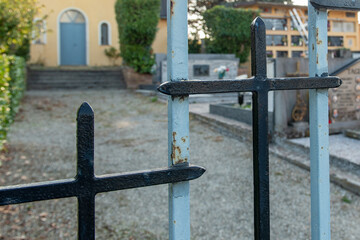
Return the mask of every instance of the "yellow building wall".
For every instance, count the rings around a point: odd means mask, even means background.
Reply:
[[[95,0],[38,0],[39,4],[44,6],[39,16],[49,15],[46,19],[46,27],[47,31],[45,44],[31,44],[30,54],[31,56],[29,63],[32,64],[38,64],[46,66],[58,66],[60,63],[59,29],[59,19],[61,14],[67,10],[74,9],[82,12],[87,20],[86,26],[87,32],[87,65],[92,66],[103,66],[112,65],[112,63],[104,53],[104,50],[112,46],[119,49],[118,37],[118,33],[114,7],[116,0],[107,0],[103,1]],[[165,53],[167,48],[166,43],[166,20],[160,20],[158,26],[158,32],[155,40],[153,44],[154,53]],[[99,42],[99,25],[103,20],[109,23],[111,32],[110,45],[105,46],[101,46]],[[121,59],[119,59],[116,64],[121,64]]]
[[[158,29],[157,34],[152,46],[154,52],[157,53],[166,53],[167,51],[167,23],[166,19],[161,19],[158,24]]]
[[[264,5],[255,4],[255,5],[247,7],[249,9],[256,10],[260,10],[261,7],[266,8],[271,8],[271,12],[261,12],[260,16],[264,18],[280,18],[287,19],[287,30],[267,30],[266,33],[268,35],[284,35],[287,39],[287,46],[266,46],[267,51],[271,52],[275,58],[278,51],[288,51],[288,57],[292,57],[292,51],[307,51],[307,46],[292,46],[291,41],[291,36],[298,36],[301,34],[296,30],[291,30],[291,18],[289,12],[290,9],[296,8],[298,12],[303,12],[299,16],[304,16],[303,23],[307,18],[307,7],[301,6],[278,6],[270,4],[262,4]],[[328,19],[330,26],[330,30],[328,33],[329,36],[343,36],[343,46],[329,46],[328,49],[333,50],[341,48],[348,48],[352,51],[360,51],[360,34],[358,20],[358,13],[354,12],[356,17],[347,17],[345,13],[351,11],[329,11]],[[348,22],[353,22],[355,30],[354,32],[334,32],[331,30],[335,21]]]

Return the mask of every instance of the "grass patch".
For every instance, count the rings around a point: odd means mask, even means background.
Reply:
[[[344,202],[348,204],[351,204],[352,202],[347,196],[343,196],[341,200],[343,201],[341,202]]]
[[[158,101],[158,98],[159,97],[155,96],[151,98],[151,102],[153,102],[153,103]]]

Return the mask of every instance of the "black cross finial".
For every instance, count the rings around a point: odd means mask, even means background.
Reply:
[[[252,43],[251,50],[252,48],[251,55],[251,59],[252,75],[256,77],[261,77],[266,78],[267,74],[266,73],[266,54],[264,54],[264,52],[266,53],[266,29],[264,21],[259,17],[258,17],[253,20],[253,21],[251,25],[251,38],[252,40],[251,45]]]
[[[74,179],[70,179],[7,187],[0,187],[0,206],[45,200],[73,197],[78,197],[78,240],[91,240],[95,239],[95,197],[97,193],[121,190],[135,188],[192,180],[201,176],[206,171],[202,167],[186,164],[178,164],[177,166],[171,167],[118,174],[112,174],[99,176],[95,176],[94,171],[94,113],[91,107],[88,103],[83,103],[79,109],[77,115],[77,173]]]
[[[268,137],[268,92],[275,90],[315,89],[324,88],[333,88],[341,86],[341,80],[337,77],[316,77],[306,78],[302,77],[298,78],[267,78],[266,69],[267,64],[266,57],[266,28],[262,19],[258,16],[251,24],[251,44],[252,78],[241,80],[220,80],[208,81],[196,80],[172,82],[166,82],[160,85],[158,89],[161,92],[168,95],[177,96],[196,94],[223,93],[232,92],[253,92],[253,164],[254,186],[254,214],[255,240],[270,240],[270,235],[269,189],[269,152],[268,148],[269,144]]]

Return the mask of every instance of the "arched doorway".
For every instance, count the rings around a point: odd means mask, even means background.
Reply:
[[[71,9],[66,11],[62,13],[59,20],[60,24],[59,28],[60,32],[60,65],[87,65],[86,56],[86,48],[87,50],[86,41],[86,21],[85,17],[81,12],[77,10]]]

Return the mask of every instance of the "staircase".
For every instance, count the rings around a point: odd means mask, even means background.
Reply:
[[[44,90],[67,89],[126,89],[126,84],[124,80],[123,72],[121,67],[97,68],[90,67],[68,68],[61,67],[53,68],[38,67],[40,68],[31,67],[28,68],[27,87],[28,90]]]

